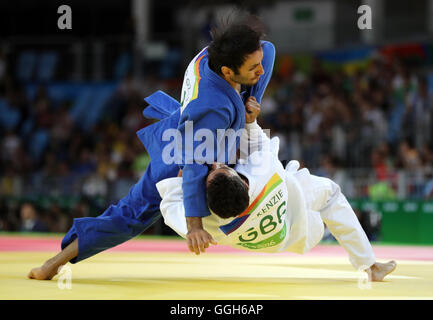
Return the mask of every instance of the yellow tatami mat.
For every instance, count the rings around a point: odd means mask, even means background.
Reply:
[[[198,256],[184,252],[104,252],[74,265],[68,263],[62,272],[50,281],[41,281],[26,279],[28,272],[33,268],[39,266],[56,252],[0,252],[0,299],[96,299],[193,300],[226,300],[246,299],[250,300],[313,299],[433,299],[433,261],[396,260],[398,265],[396,270],[382,282],[366,283],[366,273],[355,271],[346,257],[322,257],[271,255],[238,255],[234,253],[208,253]]]

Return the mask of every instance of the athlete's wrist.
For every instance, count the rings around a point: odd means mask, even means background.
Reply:
[[[197,230],[203,230],[202,219],[201,217],[186,217],[187,226],[188,232],[191,232]]]

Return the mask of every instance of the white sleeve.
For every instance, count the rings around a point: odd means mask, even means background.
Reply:
[[[278,149],[279,141],[274,138],[272,144],[270,139],[256,121],[253,122],[245,124],[245,129],[241,135],[240,146],[240,159],[247,159],[249,155],[250,155],[256,151],[268,151],[277,149],[278,154]]]
[[[186,220],[185,215],[185,211],[183,203],[182,178],[180,177],[175,177],[162,180],[156,184],[157,189],[162,199],[160,206],[160,210],[162,215],[164,219],[165,224],[171,228],[181,236],[181,237],[186,238],[187,230]]]

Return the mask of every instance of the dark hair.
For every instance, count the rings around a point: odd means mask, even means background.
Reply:
[[[220,172],[215,174],[213,178],[209,182],[207,186],[207,204],[210,209],[221,218],[228,218],[237,216],[247,209],[249,202],[248,188],[239,176],[229,175],[223,172]]]
[[[224,66],[231,68],[237,75],[239,69],[245,61],[246,56],[260,49],[260,41],[264,36],[264,26],[258,17],[249,14],[236,12],[228,16],[226,21],[221,21],[218,26],[211,28],[212,41],[208,48],[209,60],[209,66],[216,73],[221,74],[221,67]],[[237,21],[230,21],[235,19]]]

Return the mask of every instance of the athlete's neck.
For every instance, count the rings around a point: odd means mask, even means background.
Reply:
[[[223,77],[225,81],[226,80],[229,83],[236,92],[240,95],[241,85],[238,83],[233,81],[226,77]]]
[[[219,74],[224,80],[228,82],[231,87],[240,95],[241,85],[238,83],[231,80],[230,77],[223,74]]]

